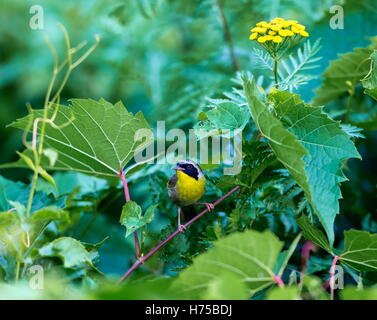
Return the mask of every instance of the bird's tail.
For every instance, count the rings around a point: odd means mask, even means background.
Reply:
[[[190,205],[188,206],[182,207],[182,222],[186,223],[187,222],[197,215],[197,213],[196,209],[194,205]]]

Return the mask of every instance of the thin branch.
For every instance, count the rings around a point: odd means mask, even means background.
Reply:
[[[220,2],[220,0],[217,0],[216,4],[217,4],[219,11],[221,21],[223,28],[226,41],[227,41],[232,61],[233,69],[236,71],[240,70],[239,64],[236,57],[233,42],[230,31],[228,23],[225,16],[223,8]]]
[[[119,282],[121,282],[125,279],[142,264],[147,260],[157,251],[168,242],[180,233],[178,229],[170,235],[164,240],[161,242],[148,253],[144,256],[140,257],[131,267],[120,279]],[[238,190],[239,190],[240,186],[237,186],[214,202],[213,205],[215,206],[234,193]],[[186,228],[203,215],[207,212],[208,212],[208,208],[207,208],[193,218],[183,225],[184,228]]]

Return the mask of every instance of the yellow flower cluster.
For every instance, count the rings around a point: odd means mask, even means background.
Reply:
[[[263,21],[257,23],[255,27],[250,30],[252,33],[249,38],[251,40],[256,40],[260,43],[264,43],[267,41],[271,41],[275,43],[281,43],[284,38],[299,36],[304,37],[308,37],[309,33],[305,30],[305,26],[300,24],[295,20],[285,20],[281,18],[275,18],[269,22]]]

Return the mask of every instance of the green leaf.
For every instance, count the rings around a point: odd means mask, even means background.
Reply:
[[[107,236],[104,239],[99,242],[94,244],[88,243],[83,243],[82,241],[82,243],[84,246],[88,251],[93,250],[99,251],[97,250],[111,237]]]
[[[208,283],[207,289],[200,298],[204,300],[245,300],[250,297],[246,283],[242,282],[239,276],[233,273],[229,272],[224,272],[219,276],[212,280]]]
[[[4,255],[4,251],[0,256],[0,280],[3,281],[8,281],[14,279],[15,275],[16,263],[14,258],[9,255]]]
[[[4,212],[0,212],[0,244],[5,244],[7,248],[1,247],[2,250],[9,251],[17,260],[21,260],[22,254],[22,248],[21,239],[22,235],[21,222],[20,216],[17,212],[13,211],[8,211]]]
[[[334,240],[333,224],[336,215],[339,211],[338,199],[342,197],[339,186],[346,179],[341,170],[344,160],[352,157],[356,158],[360,157],[348,134],[343,131],[339,123],[334,121],[322,112],[322,108],[310,106],[302,101],[297,95],[287,92],[273,91],[269,96],[274,106],[273,110],[269,110],[268,101],[264,100],[254,81],[247,80],[244,76],[244,89],[253,120],[263,136],[268,139],[269,143],[277,158],[289,171],[298,184],[304,191],[315,212],[325,229],[331,245]]]
[[[329,294],[328,294],[323,286],[323,280],[320,278],[312,275],[306,274],[304,274],[301,280],[302,285],[304,289],[303,288],[304,293],[305,291],[310,294],[310,298],[316,300],[329,300]],[[328,271],[328,269],[326,266],[326,271]]]
[[[368,73],[361,81],[362,84],[365,89],[373,89],[377,88],[377,70],[376,66],[377,60],[377,50],[374,50],[372,54],[370,56],[370,68]]]
[[[8,200],[9,204],[14,208],[15,208],[17,213],[21,216],[24,216],[25,215],[26,207],[21,203],[17,201]]]
[[[20,157],[20,163],[22,163],[24,162],[27,166],[28,167],[34,171],[36,170],[35,166],[30,156],[26,153],[21,153],[17,151],[17,153]],[[47,173],[47,172],[43,167],[39,166],[37,172],[46,180],[56,189],[57,189],[56,184],[53,177]],[[32,153],[29,149],[29,153],[32,154]]]
[[[299,227],[303,230],[303,234],[306,239],[311,241],[322,248],[331,254],[332,250],[327,238],[326,237],[324,233],[320,230],[311,225],[310,221],[308,219],[305,215],[302,215],[301,217],[296,220]]]
[[[107,235],[104,239],[99,242],[94,244],[90,243],[81,242],[82,244],[89,253],[92,262],[95,263],[99,262],[99,256],[100,258],[99,251],[99,250],[110,237],[108,236]],[[96,271],[102,274],[102,272],[97,269],[96,270]]]
[[[360,288],[349,286],[340,291],[340,295],[343,301],[344,300],[377,300],[377,289],[376,287],[364,288]]]
[[[30,169],[35,170],[35,168],[34,164],[32,160],[28,155],[21,153],[17,151],[18,152],[16,152],[25,163]]]
[[[57,195],[66,195],[70,194],[79,188],[79,189],[75,195],[77,198],[81,198],[84,195],[89,194],[93,194],[97,195],[102,191],[107,189],[110,187],[107,180],[75,172],[55,172],[54,176],[58,189]]]
[[[174,290],[171,287],[173,279],[170,277],[159,277],[151,280],[147,279],[143,279],[143,281],[126,282],[120,285],[116,285],[112,282],[108,281],[101,283],[96,290],[91,292],[91,299],[102,300],[166,300],[183,299],[184,297],[180,295]]]
[[[266,103],[262,101],[263,97],[257,88],[254,80],[250,81],[244,77],[244,89],[252,117],[261,134],[268,139],[272,149],[276,155],[278,160],[285,165],[295,179],[304,190],[309,188],[304,168],[305,164],[302,158],[309,152],[302,146],[294,135],[284,128],[283,124],[268,110]]]
[[[75,171],[97,176],[117,176],[120,169],[120,164],[124,165],[143,147],[151,143],[151,139],[144,141],[134,139],[135,133],[140,129],[149,129],[148,123],[140,112],[135,115],[129,113],[120,101],[114,105],[102,99],[98,101],[87,99],[71,99],[72,105],[68,106],[54,106],[59,109],[54,123],[60,128],[55,128],[47,124],[45,134],[45,144],[47,148],[57,152],[58,156],[54,166],[50,166],[50,158],[44,156],[45,168],[47,169]],[[33,110],[31,114],[10,124],[10,126],[24,130],[26,129],[31,117],[34,119],[42,116],[43,110]],[[73,114],[74,120],[67,125],[61,126],[70,120]],[[15,164],[23,166],[22,161]],[[52,107],[50,113],[55,112]]]
[[[57,189],[57,188],[54,178],[49,174],[48,173],[46,170],[41,167],[38,168],[38,173],[47,181],[56,189]]]
[[[128,201],[124,206],[121,214],[120,221],[121,225],[125,226],[127,229],[126,238],[135,231],[149,223],[153,220],[154,216],[154,212],[157,206],[157,205],[152,206],[147,209],[144,215],[142,215],[142,210],[140,206],[136,202],[132,201]]]
[[[372,89],[366,89],[365,92],[366,93],[375,100],[377,101],[377,87],[376,87]]]
[[[277,287],[273,288],[268,291],[266,296],[266,300],[301,300],[300,293],[299,295],[300,289],[296,286],[287,286],[283,288],[281,288]]]
[[[339,55],[338,59],[330,62],[330,64],[323,75],[324,80],[321,86],[316,91],[316,96],[313,101],[313,105],[324,105],[337,98],[346,92],[367,75],[369,68],[368,64],[366,62],[376,46],[373,44],[366,48],[357,48],[350,52]]]
[[[364,231],[353,230],[349,230],[344,232],[344,249],[340,256],[339,260],[343,262],[353,268],[359,271],[377,271],[377,234],[372,234],[368,232]]]
[[[146,224],[150,223],[153,220],[154,216],[155,209],[156,209],[158,205],[153,205],[149,207],[148,207],[143,217],[144,221],[145,219]]]
[[[5,212],[0,212],[0,234],[5,235],[3,234],[10,233],[11,233],[11,229],[16,229],[20,227],[20,217],[16,212],[12,211],[7,211]]]
[[[9,201],[18,202],[23,206],[26,207],[29,198],[30,186],[27,185],[21,182],[17,182],[6,179],[0,175],[0,211],[5,211],[9,210],[14,207]],[[34,197],[31,212],[35,211],[41,208],[50,205],[57,201],[47,196],[44,192],[37,192]]]
[[[283,273],[287,266],[289,261],[295,250],[301,238],[302,234],[300,232],[293,241],[290,246],[288,250],[281,252],[280,256],[284,257],[283,258],[282,262],[278,269],[277,274],[280,278],[283,274]]]
[[[57,220],[62,221],[69,222],[70,220],[69,212],[59,207],[53,206],[48,206],[46,207],[41,209],[37,211],[32,213],[30,217],[30,222],[34,223],[37,222],[46,222],[52,220]]]
[[[342,252],[339,256],[339,260],[358,271],[377,271],[377,234],[371,234],[365,231],[351,230],[344,232],[344,248]],[[311,225],[307,217],[303,215],[297,221],[298,224],[304,232],[304,237],[311,241],[330,253],[334,255],[333,251],[330,246],[323,232]]]
[[[331,244],[334,240],[333,225],[336,215],[339,211],[339,199],[341,198],[340,183],[347,180],[342,171],[343,161],[350,158],[361,158],[348,134],[344,132],[339,123],[331,119],[324,113],[320,107],[313,107],[305,103],[296,95],[289,93],[279,92],[272,95],[272,98],[275,103],[275,110],[278,117],[282,122],[288,131],[295,134],[298,140],[305,148],[309,154],[304,157],[306,175],[309,186],[309,190],[304,190],[316,213],[325,229]]]
[[[370,57],[370,68],[368,73],[365,77],[365,78],[361,80],[362,84],[365,89],[365,93],[372,97],[375,100],[377,100],[377,50],[374,50]]]
[[[73,238],[67,237],[61,237],[49,243],[38,250],[40,257],[56,257],[60,258],[63,262],[65,268],[72,268],[83,264],[87,264],[93,267],[92,261],[89,253],[81,243],[77,240]]]
[[[367,130],[377,130],[377,105],[373,104],[369,100],[359,96],[355,90],[355,87],[362,84],[365,89],[364,93],[377,101],[377,73],[376,66],[377,50],[372,51],[371,56],[359,62],[360,66],[365,67],[367,73],[364,78],[356,78],[347,82],[348,91],[349,95],[347,99],[348,107],[342,111],[343,113],[347,112],[347,119],[351,125]],[[373,48],[377,48],[377,42],[376,42]]]
[[[200,122],[195,126],[196,133],[198,137],[202,137],[208,135],[211,130],[229,130],[233,131],[238,129],[240,130],[244,129],[250,118],[250,114],[246,106],[236,104],[232,102],[224,101],[218,102],[215,100],[210,100],[215,104],[208,106],[210,110],[204,113],[204,112],[201,113],[199,118]],[[204,132],[201,132],[200,129],[205,130]]]
[[[315,57],[321,48],[320,43],[320,39],[317,39],[312,46],[310,40],[308,40],[302,45],[304,46],[298,48],[296,54],[290,54],[284,59],[279,62],[278,72],[279,76],[282,80],[279,84],[279,88],[283,90],[287,90],[291,92],[295,89],[297,90],[299,86],[306,84],[311,80],[317,76],[313,75],[305,74],[304,71],[320,67],[317,63],[323,57]],[[273,59],[270,58],[271,68],[273,68]]]
[[[255,292],[268,286],[274,283],[273,276],[273,270],[280,251],[284,245],[275,235],[268,231],[262,233],[250,230],[240,233],[234,233],[213,243],[214,247],[195,258],[192,265],[180,273],[174,284],[175,288],[179,291],[183,291],[188,297],[197,298],[206,294],[215,281],[221,281],[222,274],[231,274],[246,284],[248,290],[250,295]]]

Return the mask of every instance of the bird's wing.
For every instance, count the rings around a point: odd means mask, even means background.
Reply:
[[[177,175],[173,175],[169,180],[167,184],[168,188],[170,189],[174,189],[177,183],[178,179]]]

